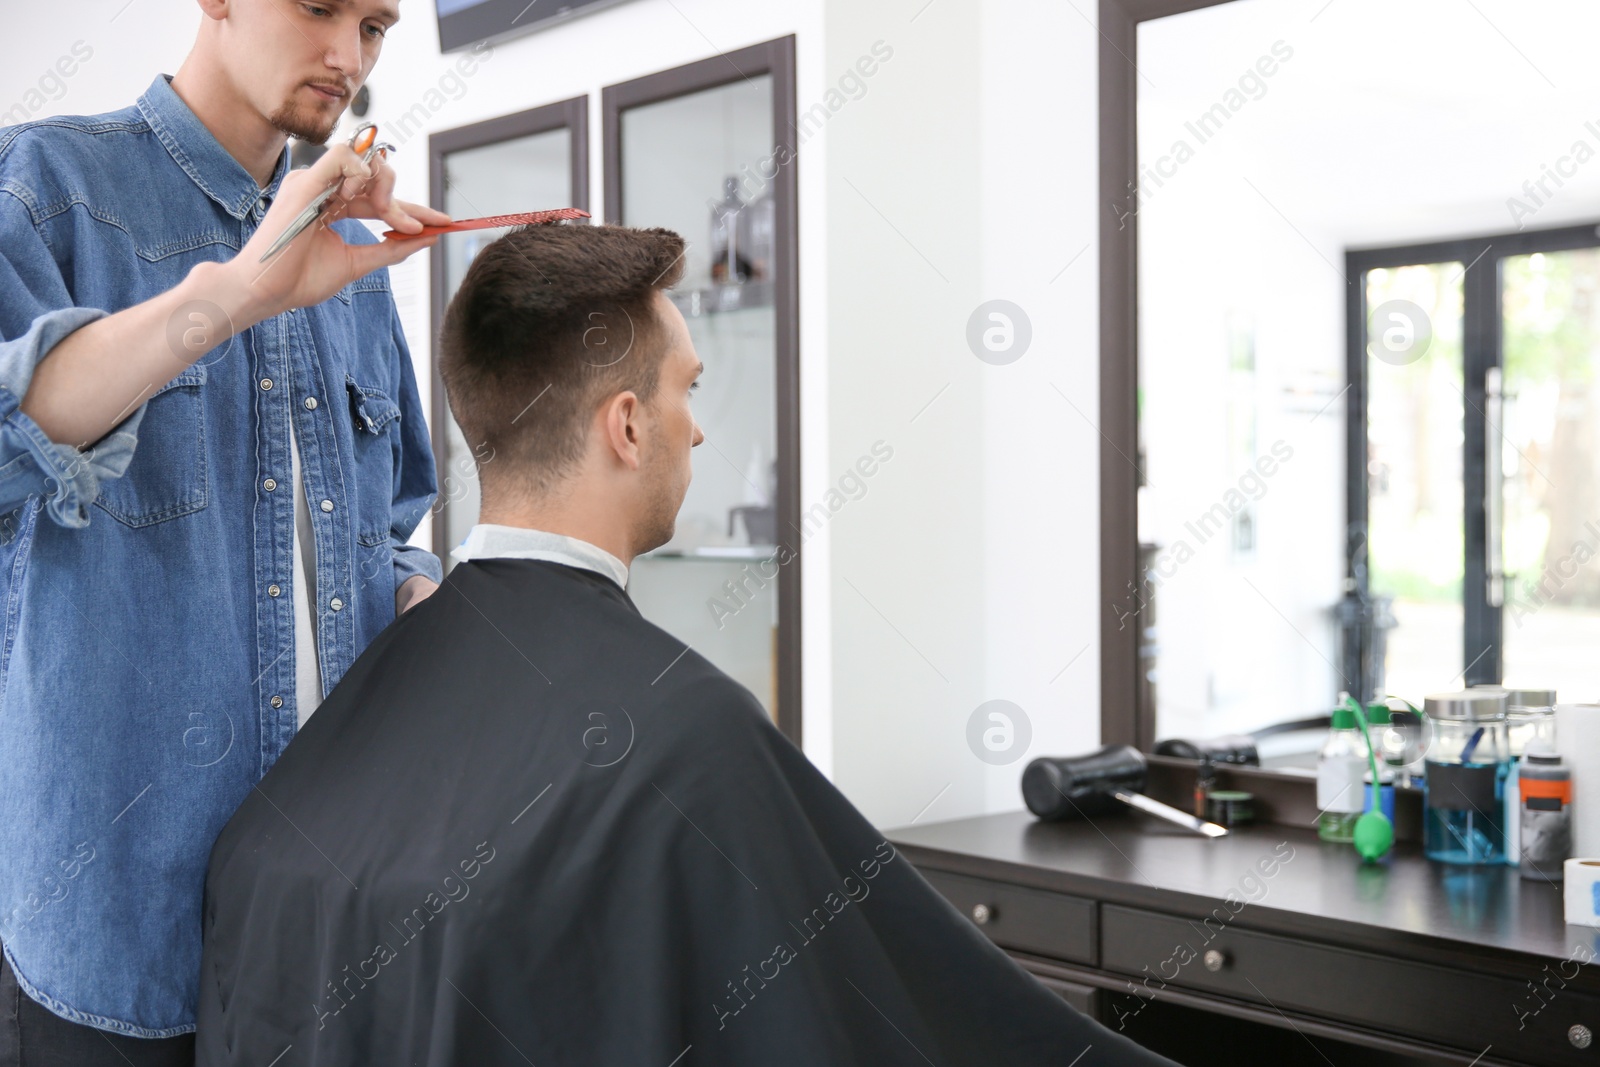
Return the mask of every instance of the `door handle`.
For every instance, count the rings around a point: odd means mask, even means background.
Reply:
[[[1485,374],[1486,409],[1485,430],[1485,531],[1487,600],[1491,607],[1503,607],[1505,579],[1503,541],[1504,503],[1504,482],[1502,426],[1505,400],[1501,367],[1490,367]]]

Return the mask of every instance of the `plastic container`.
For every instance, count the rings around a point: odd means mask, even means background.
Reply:
[[[1353,710],[1340,708],[1333,712],[1330,734],[1319,755],[1317,771],[1318,834],[1322,839],[1333,842],[1353,842],[1355,822],[1366,807],[1365,773],[1368,767],[1366,743]]]
[[[1518,865],[1522,878],[1555,882],[1563,881],[1565,861],[1571,854],[1571,813],[1572,785],[1570,772],[1555,752],[1552,743],[1537,739],[1530,742],[1523,756],[1519,780],[1518,797],[1521,848]]]
[[[1520,689],[1485,684],[1472,689],[1504,692],[1507,698],[1507,739],[1509,763],[1504,789],[1506,844],[1506,863],[1519,866],[1521,853],[1520,832],[1522,817],[1518,784],[1519,762],[1526,748],[1534,744],[1543,744],[1554,750],[1554,719],[1555,691],[1546,689]]]
[[[1430,723],[1431,741],[1426,753],[1424,779],[1424,850],[1429,859],[1456,864],[1492,864],[1506,861],[1504,781],[1509,769],[1506,714],[1507,696],[1503,690],[1476,689],[1427,696],[1423,710]]]
[[[1392,716],[1391,710],[1386,703],[1367,704],[1366,713],[1373,752],[1379,767],[1380,783],[1393,782],[1396,772],[1403,764],[1399,762],[1399,753],[1392,748],[1386,748],[1385,737],[1390,727]]]
[[[1365,712],[1378,774],[1378,795],[1379,809],[1393,823],[1395,819],[1395,794],[1394,783],[1401,766],[1386,759],[1384,736],[1389,730],[1391,715],[1388,705],[1384,703],[1369,704]],[[1372,808],[1371,797],[1372,772],[1369,764],[1362,774],[1365,783],[1363,811]]]

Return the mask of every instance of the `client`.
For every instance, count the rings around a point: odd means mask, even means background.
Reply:
[[[664,1067],[715,1065],[1173,1065],[1081,1015],[1018,966],[945,901],[776,728],[751,693],[640,615],[626,592],[629,561],[669,539],[690,479],[690,450],[702,440],[689,404],[701,368],[684,319],[663,291],[683,274],[684,242],[672,231],[550,225],[513,230],[477,254],[443,321],[440,367],[451,410],[479,464],[483,521],[470,532],[439,592],[403,615],[373,641],[224,829],[210,856],[196,1054],[204,1065],[572,1065]]]

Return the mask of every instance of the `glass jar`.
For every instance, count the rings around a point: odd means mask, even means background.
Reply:
[[[1424,850],[1428,858],[1454,864],[1489,864],[1506,862],[1504,782],[1510,765],[1507,733],[1507,693],[1496,689],[1473,689],[1428,696],[1423,704],[1431,735],[1425,758],[1424,787]]]
[[[1554,709],[1556,694],[1554,690],[1536,689],[1507,689],[1507,727],[1509,754],[1512,759],[1519,759],[1533,740],[1547,741],[1553,749],[1555,740]]]
[[[1554,744],[1554,708],[1556,701],[1556,691],[1547,689],[1509,688],[1494,684],[1484,684],[1471,687],[1475,690],[1502,692],[1507,696],[1507,727],[1508,757],[1514,761],[1520,758],[1531,741],[1538,739]]]

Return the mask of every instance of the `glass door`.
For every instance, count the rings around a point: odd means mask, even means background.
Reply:
[[[1490,539],[1490,572],[1500,571],[1504,676],[1508,684],[1555,688],[1561,699],[1589,701],[1600,697],[1600,517],[1600,283],[1600,247],[1507,256],[1501,265],[1502,363],[1487,409],[1491,446],[1489,493],[1501,502]]]
[[[1347,563],[1351,602],[1344,621],[1345,673],[1370,697],[1389,692],[1417,702],[1428,693],[1484,683],[1555,689],[1562,700],[1593,700],[1600,691],[1600,536],[1600,231],[1589,225],[1429,245],[1348,253],[1351,336]]]
[[[1460,671],[1464,633],[1463,580],[1464,572],[1462,431],[1465,406],[1463,387],[1463,263],[1441,262],[1372,268],[1362,278],[1367,306],[1365,360],[1367,413],[1363,470],[1367,504],[1366,541],[1356,549],[1355,567],[1364,567],[1366,602],[1361,605],[1362,642],[1367,651],[1364,669],[1371,690],[1411,696],[1445,689]],[[1354,669],[1346,669],[1352,683],[1358,678]]]

